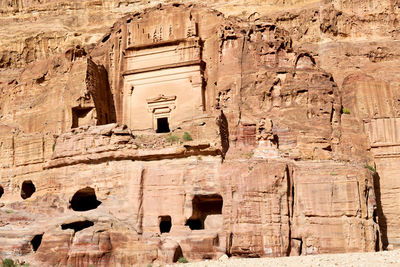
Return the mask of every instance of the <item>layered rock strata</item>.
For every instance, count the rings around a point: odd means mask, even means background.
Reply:
[[[375,159],[385,178],[395,171],[395,163],[388,164],[389,155],[395,154],[395,125],[396,108],[374,111],[374,107],[396,106],[396,91],[385,88],[393,97],[394,104],[384,105],[385,98],[361,102],[366,84],[378,95],[382,84],[366,77],[348,76],[340,90],[331,73],[322,69],[315,52],[295,48],[291,33],[264,18],[244,20],[237,17],[226,18],[222,13],[201,6],[172,4],[129,14],[118,20],[96,45],[88,49],[78,46],[16,70],[13,58],[2,72],[9,75],[1,84],[0,117],[1,162],[0,183],[1,189],[0,256],[25,259],[41,266],[67,265],[78,266],[124,266],[175,262],[183,256],[190,260],[217,258],[224,254],[243,257],[281,256],[341,252],[374,251],[396,242],[396,210],[390,199],[396,180],[383,184],[371,163]],[[376,126],[381,124],[389,126],[381,138]],[[387,153],[386,147],[393,149],[393,153]]]

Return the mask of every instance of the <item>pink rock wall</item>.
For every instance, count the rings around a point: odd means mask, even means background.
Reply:
[[[351,74],[344,79],[339,69],[329,68],[344,83],[339,87],[334,76],[321,67],[319,54],[294,46],[292,29],[284,30],[265,18],[243,20],[237,17],[226,18],[222,13],[199,6],[178,4],[156,7],[128,15],[118,20],[96,45],[87,50],[77,46],[63,53],[30,64],[20,72],[13,70],[6,83],[1,83],[0,152],[0,185],[4,192],[0,197],[0,257],[22,259],[41,266],[67,265],[78,266],[125,266],[174,262],[182,255],[190,260],[217,258],[223,255],[246,257],[264,257],[380,250],[384,247],[397,245],[396,174],[395,168],[397,99],[396,90],[373,77]],[[166,69],[174,76],[188,60],[186,54],[156,61],[154,56],[145,68],[127,60],[132,49],[145,49],[160,54],[188,39],[197,41],[194,58],[200,58],[195,77],[185,77],[201,91],[203,107],[195,115],[170,125],[170,133],[155,133],[154,129],[130,128],[122,124],[126,115],[135,110],[126,103],[127,85],[124,74],[140,69],[144,74]],[[186,105],[193,105],[189,89],[187,94],[175,96]],[[331,9],[325,17],[328,26],[338,19]],[[341,36],[340,31],[327,26],[322,28],[326,33]],[[158,81],[143,79],[154,87],[159,86]],[[172,116],[174,108],[161,96],[162,103],[167,102]]]

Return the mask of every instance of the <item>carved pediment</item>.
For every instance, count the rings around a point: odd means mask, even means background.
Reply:
[[[156,110],[167,110],[168,108],[168,112],[169,112],[177,107],[175,105],[176,96],[172,96],[158,95],[160,96],[146,100],[147,102],[149,112],[154,113],[155,113]]]
[[[169,96],[159,95],[159,96],[154,98],[148,99],[147,98],[147,103],[150,104],[158,103],[163,102],[175,101],[176,100],[176,96]]]

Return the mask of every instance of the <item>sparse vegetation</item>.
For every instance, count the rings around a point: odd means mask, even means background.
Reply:
[[[342,111],[342,113],[345,114],[350,114],[350,110],[348,108],[344,108],[343,106]]]
[[[372,172],[376,173],[376,169],[373,167],[367,164],[366,165],[365,163],[364,168],[371,170]]]
[[[13,210],[7,210],[5,211],[8,215],[9,214],[13,213]]]
[[[182,137],[183,141],[186,141],[184,142],[188,141],[192,141],[193,140],[191,136],[188,132],[184,132],[183,136]]]
[[[8,259],[3,259],[2,262],[1,267],[29,267],[29,264],[28,263],[24,263],[24,262],[21,263],[17,262],[19,261],[15,262],[11,259],[6,258]]]
[[[188,260],[184,257],[180,257],[178,260],[179,263],[188,263]]]
[[[2,263],[2,267],[14,267],[15,265],[13,260],[11,259],[3,259]]]
[[[52,148],[53,153],[54,152],[56,144],[57,143],[53,143]]]
[[[174,143],[178,143],[180,142],[180,138],[178,136],[174,135],[172,135],[171,133],[165,138],[166,142],[173,144]]]
[[[252,150],[251,152],[245,153],[244,156],[248,159],[252,158],[254,156],[254,152]]]

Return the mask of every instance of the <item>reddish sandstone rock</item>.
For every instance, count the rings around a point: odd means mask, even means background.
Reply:
[[[241,20],[201,6],[172,4],[129,14],[119,20],[90,51],[77,46],[65,52],[30,64],[6,84],[1,83],[0,152],[2,159],[0,173],[1,199],[1,257],[21,257],[41,266],[67,265],[78,266],[125,266],[176,262],[181,255],[190,260],[216,259],[224,255],[243,257],[266,257],[380,250],[387,236],[396,241],[395,206],[391,206],[390,197],[382,197],[395,183],[394,178],[387,188],[380,186],[377,175],[363,166],[383,153],[381,147],[392,141],[385,139],[389,130],[376,134],[376,125],[395,125],[396,108],[383,104],[386,98],[377,97],[376,106],[388,107],[374,112],[375,102],[363,101],[366,85],[373,93],[382,91],[382,84],[364,76],[349,75],[340,90],[332,75],[319,66],[315,53],[295,48],[290,33],[265,19]],[[327,34],[341,35],[340,27],[329,28],[338,17],[328,8],[326,18],[320,29]],[[395,166],[382,161],[383,173],[392,173]],[[391,216],[386,226],[383,221],[385,211]],[[375,52],[376,60],[385,56]]]

